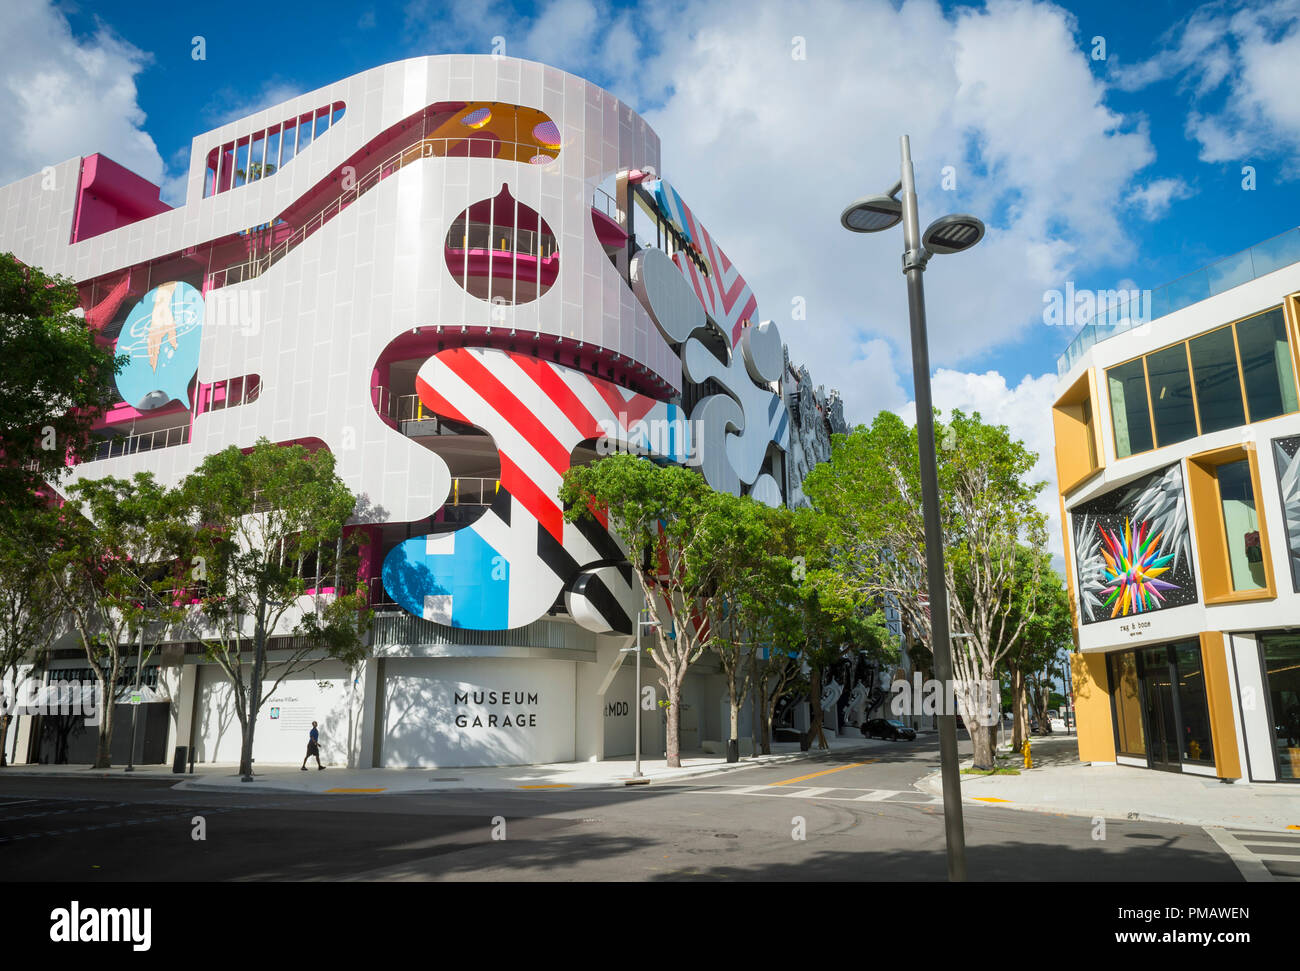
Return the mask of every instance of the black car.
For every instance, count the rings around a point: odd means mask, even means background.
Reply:
[[[916,732],[898,720],[877,718],[868,720],[861,730],[864,735],[869,738],[880,738],[896,740],[915,740]]]

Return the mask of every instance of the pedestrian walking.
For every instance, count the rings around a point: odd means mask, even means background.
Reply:
[[[315,757],[319,771],[325,769],[320,760],[319,751],[319,734],[316,720],[313,720],[307,747],[307,752],[301,767],[303,771],[307,771],[307,763],[308,759]]]

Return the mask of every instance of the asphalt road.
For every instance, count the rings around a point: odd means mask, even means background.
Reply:
[[[745,769],[673,784],[610,790],[568,789],[417,794],[303,795],[175,791],[164,781],[0,777],[0,879],[11,881],[230,880],[487,880],[491,881],[820,880],[917,881],[947,878],[941,806],[912,783],[937,767],[937,742],[927,738],[850,753]],[[967,806],[965,812],[970,879],[1005,881],[1241,881],[1240,873],[1222,850],[1200,828],[1109,819],[1104,839],[1096,839],[1088,818]],[[201,824],[206,839],[192,838]]]

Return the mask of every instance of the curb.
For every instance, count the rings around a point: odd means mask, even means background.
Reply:
[[[64,771],[58,772],[34,770],[28,770],[23,766],[10,766],[0,772],[0,781],[7,779],[39,778],[52,779],[117,779],[129,781],[134,780],[173,780],[177,774],[170,771],[164,772],[135,770],[129,774],[122,768],[111,768],[107,770],[88,769],[81,771]],[[10,773],[10,769],[18,770]]]
[[[1115,821],[1136,821],[1199,827],[1213,827],[1249,830],[1259,832],[1276,832],[1294,835],[1295,831],[1278,824],[1243,822],[1231,822],[1221,819],[1181,817],[1133,811],[1121,814],[1117,811],[1096,809],[1089,810],[1057,804],[1020,802],[1009,800],[1001,802],[987,802],[962,792],[962,804],[988,808],[1016,810],[1026,812],[1045,813],[1091,819],[1098,816]],[[915,787],[933,795],[942,795],[942,786],[939,771],[916,780]]]
[[[732,763],[684,768],[670,776],[652,777],[636,786],[630,786],[622,778],[602,782],[554,783],[549,784],[571,790],[621,789],[670,784],[680,780],[770,765],[777,765],[804,760],[810,756],[873,750],[872,745],[856,744],[842,748],[773,755]],[[177,783],[172,789],[191,792],[230,792],[245,793],[253,791],[311,796],[346,795],[350,793],[328,793],[323,791],[253,783],[196,784],[188,779]],[[520,791],[518,785],[464,786],[457,784],[436,785],[386,790],[372,795],[386,795],[510,791]]]

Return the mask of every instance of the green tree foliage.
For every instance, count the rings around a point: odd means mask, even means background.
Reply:
[[[725,531],[718,519],[725,515],[723,503],[697,472],[677,466],[661,466],[633,455],[615,454],[589,465],[569,469],[560,493],[569,520],[598,513],[607,517],[609,528],[628,550],[656,627],[656,640],[648,652],[661,674],[659,682],[666,695],[668,765],[680,766],[680,725],[681,689],[689,667],[710,647],[718,631],[703,619],[719,616],[727,599],[726,575],[731,566],[725,557],[717,556],[711,544]]]
[[[126,359],[114,357],[110,348],[100,346],[76,309],[79,301],[75,283],[67,278],[47,275],[37,268],[23,265],[11,254],[0,254],[0,417],[0,504],[37,504],[34,494],[46,477],[57,478],[66,473],[67,457],[84,458],[89,448],[89,433],[93,424],[118,397],[112,380]]]
[[[1026,481],[1037,458],[1001,426],[987,425],[979,417],[954,410],[946,424],[936,422],[941,521],[945,544],[945,579],[953,631],[970,635],[954,642],[953,655],[956,693],[969,726],[983,720],[981,686],[994,680],[1003,657],[1016,647],[1036,609],[1038,557],[1029,562],[1028,576],[1033,582],[1024,587],[1023,550],[1039,550],[1046,546],[1045,518],[1034,503],[1044,484]],[[895,600],[909,629],[930,640],[924,533],[916,431],[892,413],[881,412],[871,426],[833,437],[831,460],[811,470],[803,489],[825,517],[835,570],[855,592],[875,601]],[[987,733],[973,732],[975,764],[990,767],[993,755]]]
[[[167,625],[178,621],[182,613],[171,592],[176,585],[175,561],[184,537],[177,492],[161,485],[148,473],[137,473],[131,481],[114,478],[78,481],[69,489],[70,501],[60,509],[58,549],[49,559],[49,573],[60,607],[66,611],[98,683],[101,714],[95,767],[109,768],[117,685],[127,659],[136,656],[150,625]]]
[[[1016,597],[1013,610],[1024,615],[1024,626],[1020,640],[1005,654],[1004,663],[1011,685],[1011,701],[1013,716],[1012,748],[1017,751],[1027,734],[1027,687],[1029,683],[1042,680],[1042,673],[1055,666],[1063,649],[1071,643],[1072,621],[1067,593],[1061,578],[1050,566],[1050,556],[1043,550],[1023,549],[1016,567]]]
[[[53,639],[61,630],[62,615],[47,563],[57,550],[59,513],[47,507],[21,509],[0,506],[0,690],[18,690],[20,670],[25,666],[39,664]],[[17,694],[0,699],[0,767],[7,765],[8,750],[5,746]]]
[[[312,452],[299,445],[281,446],[262,439],[247,453],[233,446],[209,456],[180,486],[186,517],[196,531],[191,573],[201,606],[192,621],[196,636],[231,684],[242,734],[240,774],[251,780],[255,722],[264,703],[284,679],[326,656],[354,666],[364,655],[364,638],[370,619],[365,587],[357,578],[356,540],[360,534],[344,530],[358,501],[336,474],[334,456],[325,448]],[[277,633],[292,633],[292,640],[277,641],[276,658],[269,657],[269,641]],[[321,587],[333,587],[333,594],[320,593]]]

